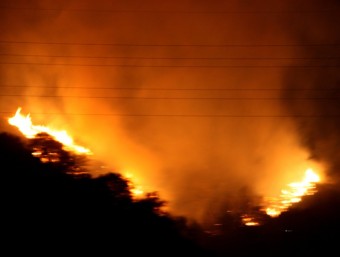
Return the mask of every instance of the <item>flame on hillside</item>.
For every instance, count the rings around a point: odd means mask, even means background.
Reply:
[[[316,185],[320,180],[320,176],[310,168],[305,171],[304,178],[299,182],[293,182],[287,185],[287,188],[281,190],[281,193],[279,197],[275,198],[268,199],[268,205],[263,209],[267,214],[272,217],[277,217],[283,212],[287,210],[290,206],[301,201],[303,196],[308,195],[313,195],[316,191]]]
[[[282,189],[279,197],[267,197],[263,206],[261,212],[266,213],[268,216],[275,217],[279,216],[282,212],[286,211],[292,205],[301,201],[303,196],[308,195],[313,195],[316,191],[316,185],[320,180],[320,176],[310,168],[306,170],[306,171],[303,179],[299,182],[295,182],[289,183],[285,189]],[[38,125],[33,125],[29,114],[25,116],[21,114],[21,109],[19,106],[14,116],[9,118],[8,121],[11,125],[15,126],[28,138],[36,138],[39,134],[44,133],[48,134],[55,140],[61,143],[66,149],[79,154],[93,154],[90,150],[84,147],[75,144],[71,136],[64,130],[55,130],[46,126]],[[131,172],[123,172],[125,177],[128,181],[131,193],[134,198],[139,198],[145,195],[145,192],[139,184],[137,179]],[[248,214],[241,215],[242,223],[247,226],[257,226],[261,224],[257,216],[258,215]],[[33,155],[39,157],[39,153],[33,153]]]
[[[259,223],[261,222],[257,221],[255,217],[248,214],[245,214],[241,216],[242,223],[247,226],[257,226],[261,224]]]
[[[55,130],[46,126],[38,125],[34,125],[29,114],[25,116],[21,114],[21,108],[19,107],[13,117],[7,118],[10,125],[16,126],[23,135],[28,138],[36,138],[43,133],[47,134],[60,143],[68,150],[74,152],[78,154],[92,154],[91,150],[82,146],[76,145],[74,141],[70,135],[64,130]],[[142,197],[145,193],[142,188],[137,182],[137,180],[132,173],[126,173],[125,177],[128,181],[131,193],[134,198],[138,198]],[[58,162],[59,160],[58,156],[55,155],[55,153],[51,152],[45,155],[40,151],[36,151],[32,153],[32,155],[39,158],[43,162]]]
[[[64,130],[55,130],[50,128],[46,126],[38,125],[33,125],[31,119],[30,114],[25,116],[21,114],[21,108],[19,107],[16,112],[14,116],[8,119],[8,121],[11,125],[15,126],[28,138],[34,138],[37,134],[42,133],[46,133],[53,137],[57,141],[63,144],[63,146],[69,150],[73,151],[80,154],[91,154],[90,150],[84,147],[75,144],[71,136]]]
[[[314,171],[309,167],[305,172],[303,179],[301,181],[289,183],[285,188],[281,190],[281,194],[277,197],[266,197],[260,208],[258,212],[244,213],[246,214],[241,215],[241,219],[242,223],[246,226],[258,226],[262,224],[264,219],[263,214],[269,216],[273,218],[280,216],[281,213],[288,210],[290,207],[299,202],[302,201],[303,197],[308,195],[312,195],[316,193],[316,186],[321,180],[320,176]]]
[[[127,179],[129,187],[130,187],[130,191],[132,194],[134,198],[141,198],[139,197],[144,196],[145,193],[141,186],[139,185],[138,180],[132,173],[126,172],[125,174],[125,178]]]

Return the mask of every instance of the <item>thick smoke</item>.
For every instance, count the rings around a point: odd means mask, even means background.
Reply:
[[[299,43],[311,42],[315,45],[306,46],[298,51],[295,56],[303,58],[307,56],[310,58],[315,58],[314,61],[304,61],[305,69],[295,70],[290,69],[286,72],[284,81],[285,89],[283,92],[284,97],[290,99],[285,103],[292,115],[303,116],[309,117],[298,117],[295,122],[299,132],[301,143],[308,148],[312,159],[326,163],[328,174],[334,182],[339,180],[339,170],[340,166],[339,159],[340,135],[339,131],[340,121],[339,112],[340,108],[339,95],[340,86],[339,63],[340,46],[339,48],[340,35],[337,25],[340,21],[339,15],[336,14],[340,6],[338,1],[327,1],[321,10],[332,10],[332,12],[322,12],[312,19],[300,23],[295,26],[293,32]]]
[[[335,114],[339,102],[289,100],[290,113],[282,102],[282,95],[295,98],[302,93],[290,90],[297,88],[337,88],[336,69],[298,69],[285,67],[302,64],[294,57],[334,55],[332,51],[321,48],[303,49],[289,46],[295,44],[336,42],[336,21],[331,20],[320,27],[318,21],[324,19],[327,13],[320,13],[318,4],[305,1],[246,1],[147,1],[75,1],[2,1],[1,15],[2,43],[1,86],[2,98],[0,106],[2,112],[14,112],[18,106],[23,106],[23,112],[30,112],[34,122],[68,130],[78,140],[93,151],[97,157],[118,171],[132,173],[146,191],[157,191],[167,200],[171,211],[204,222],[211,222],[220,210],[225,211],[229,208],[243,208],[246,196],[250,202],[254,196],[276,195],[286,183],[299,179],[309,164],[312,154],[326,161],[337,160],[337,152],[332,150],[339,145],[336,119],[299,119],[297,123],[290,115],[308,108],[310,114]],[[304,135],[302,142],[300,132]]]

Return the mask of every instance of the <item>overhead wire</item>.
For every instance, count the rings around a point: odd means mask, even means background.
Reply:
[[[340,57],[335,56],[313,57],[158,57],[136,56],[95,56],[73,55],[52,55],[30,54],[22,54],[4,53],[0,53],[0,56],[24,57],[33,57],[56,58],[66,58],[99,59],[126,59],[157,60],[327,60],[340,59]]]
[[[257,48],[280,47],[339,47],[340,43],[336,42],[300,44],[165,44],[143,43],[139,44],[129,43],[113,43],[91,42],[87,43],[77,42],[48,42],[0,40],[0,44],[15,45],[29,44],[32,45],[48,45],[89,46],[132,47],[186,47],[209,48]],[[338,13],[340,10],[301,10],[297,11],[293,10],[255,11],[215,11],[209,10],[205,11],[155,10],[99,10],[75,8],[64,9],[54,8],[18,7],[0,6],[0,9],[47,11],[84,11],[88,12],[139,13],[161,13],[194,14],[299,14]],[[326,65],[322,64],[316,65],[158,65],[102,64],[62,63],[28,62],[2,62],[0,65],[36,65],[59,66],[78,66],[101,67],[138,67],[173,68],[339,68],[339,64]],[[2,53],[1,56],[7,56],[65,58],[113,59],[164,60],[336,60],[340,57],[329,56],[323,57],[217,57],[159,57],[129,56],[70,56],[60,55],[18,54]],[[338,97],[332,98],[266,98],[222,97],[127,97],[105,96],[74,96],[26,95],[6,94],[0,96],[15,97],[48,97],[97,98],[138,99],[153,100],[151,99],[192,100],[291,100],[338,100]],[[319,117],[318,115],[196,115],[156,114],[84,114],[68,114],[71,115],[98,115],[144,117],[144,116],[153,117],[241,117],[306,117],[310,118]],[[280,90],[278,89],[220,89],[216,88],[210,89],[173,89],[143,88],[143,90],[193,90],[197,91],[208,90],[221,90],[225,91],[236,90]],[[57,87],[61,88],[102,89],[134,90],[137,88],[116,88],[98,87],[94,88],[88,87]],[[322,117],[335,117],[334,115],[328,116],[322,115]],[[52,87],[40,86],[44,88],[54,88]],[[12,87],[25,87],[17,85]],[[303,91],[307,89],[299,89],[299,91]]]
[[[306,68],[310,69],[321,68],[339,68],[340,64],[332,65],[151,65],[143,64],[145,65],[131,64],[91,64],[69,63],[45,63],[31,62],[33,63],[27,62],[0,62],[0,65],[28,65],[51,66],[61,66],[94,67],[111,67],[134,68],[211,68],[215,69],[222,68],[222,69],[227,68],[263,68],[267,69],[276,68]]]
[[[49,8],[26,6],[17,6],[1,5],[0,9],[7,10],[22,10],[45,11],[60,11],[75,12],[108,13],[158,13],[167,14],[165,13],[174,14],[252,14],[250,15],[257,14],[308,14],[331,13],[336,13],[340,12],[340,10],[327,8],[323,9],[297,10],[212,10],[185,10],[177,9],[179,10],[149,9],[118,9],[108,8],[104,9],[84,8],[76,8],[72,7],[62,8]]]
[[[0,44],[27,44],[50,45],[56,45],[91,46],[111,46],[134,47],[216,47],[220,48],[231,47],[321,47],[328,46],[326,47],[335,46],[340,46],[340,43],[335,42],[325,43],[320,43],[298,44],[168,44],[142,43],[138,44],[134,43],[97,43],[89,42],[85,43],[77,42],[54,42],[32,41],[24,41],[4,40],[0,40]]]
[[[93,99],[134,99],[155,100],[340,100],[340,97],[282,97],[153,97],[119,96],[96,96],[62,95],[35,95],[13,94],[1,94],[0,97],[21,97],[52,98],[76,98],[80,99],[84,98]]]
[[[78,89],[111,90],[139,90],[164,91],[282,91],[282,88],[237,88],[236,87],[232,88],[218,88],[214,87],[204,88],[192,88],[178,87],[174,88],[166,87],[164,88],[146,87],[141,88],[137,87],[107,87],[97,86],[99,87],[91,86],[92,87],[86,86],[87,87],[79,86],[59,86],[37,85],[28,85],[0,84],[0,87],[11,88],[44,88],[67,89]],[[313,91],[317,92],[324,91],[329,91],[333,92],[335,90],[339,91],[340,88],[331,87],[327,88],[297,88],[299,89],[291,88],[287,88],[283,91]]]
[[[29,115],[55,115],[86,116],[115,116],[120,117],[118,116],[125,117],[176,117],[211,118],[329,118],[340,117],[340,115],[319,115],[313,114],[309,115],[305,114],[277,115],[244,115],[222,114],[128,114],[120,113],[122,114],[116,113],[55,113],[36,113],[34,112]],[[5,111],[0,111],[1,114],[13,114],[13,112]]]

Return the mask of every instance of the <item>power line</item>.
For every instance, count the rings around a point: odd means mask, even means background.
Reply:
[[[0,87],[5,88],[41,88],[64,89],[95,89],[102,90],[100,89],[107,90],[139,90],[162,91],[290,91],[310,91],[319,92],[330,91],[332,92],[340,90],[340,88],[316,88],[318,89],[306,88],[297,89],[289,88],[285,89],[279,88],[160,88],[138,87],[92,87],[70,86],[48,86],[38,85],[40,86],[34,85],[16,85],[0,84]]]
[[[135,68],[191,68],[339,68],[340,64],[338,65],[145,65],[123,64],[87,64],[65,63],[44,63],[12,62],[1,62],[0,65],[28,65],[51,66],[67,66],[90,67],[112,67]]]
[[[59,115],[68,116],[66,115],[75,116],[115,116],[120,117],[118,116],[125,117],[178,117],[208,118],[331,118],[340,117],[340,115],[307,115],[301,114],[293,115],[295,114],[289,115],[243,115],[221,114],[125,114],[103,113],[30,113],[30,115]],[[9,112],[1,111],[0,114],[13,114],[13,112]]]
[[[58,45],[91,46],[108,46],[131,47],[215,47],[219,48],[230,47],[309,47],[307,46],[314,47],[318,47],[325,46],[329,47],[332,46],[340,46],[340,43],[324,43],[302,44],[144,44],[122,43],[88,43],[72,42],[74,43],[68,42],[50,42],[28,41],[18,41],[0,40],[0,44],[27,44],[50,45]]]
[[[94,56],[72,55],[51,55],[29,54],[20,54],[0,53],[1,56],[27,57],[35,57],[58,58],[73,58],[96,59],[129,59],[135,60],[133,59],[148,60],[327,60],[340,59],[340,57],[329,56],[321,57],[155,57],[133,56]]]
[[[88,99],[131,99],[138,100],[136,99],[149,100],[328,100],[326,101],[333,100],[340,100],[340,97],[295,97],[297,98],[291,97],[152,97],[118,96],[83,96],[61,95],[33,95],[11,94],[2,94],[0,97],[20,97],[43,98],[74,98],[83,99],[81,98]]]
[[[133,9],[96,9],[90,8],[92,9],[84,8],[49,8],[33,7],[29,7],[21,6],[23,7],[9,6],[0,6],[0,9],[9,10],[23,10],[46,11],[54,11],[89,12],[96,13],[94,12],[105,13],[160,13],[165,14],[163,13],[176,14],[305,14],[332,13],[337,13],[340,11],[336,9],[314,10],[232,10],[225,11],[227,10],[206,10],[202,11],[198,10],[160,10],[152,9],[154,10],[148,9],[141,10]]]

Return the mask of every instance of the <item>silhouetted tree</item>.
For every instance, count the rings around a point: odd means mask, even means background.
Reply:
[[[25,254],[63,254],[104,256],[131,256],[136,254],[151,256],[172,256],[176,255],[199,256],[212,256],[210,252],[200,247],[187,233],[181,233],[189,227],[180,227],[176,219],[159,210],[164,203],[156,193],[147,194],[145,198],[137,200],[132,199],[129,184],[121,175],[114,173],[103,174],[97,177],[87,176],[77,176],[73,171],[87,171],[82,162],[78,163],[77,156],[64,150],[60,144],[47,135],[40,134],[34,139],[21,138],[5,133],[0,133],[0,152],[2,196],[2,216],[1,221],[4,245],[8,247],[12,254],[19,254],[24,248]],[[41,155],[31,155],[36,151],[41,152]]]

